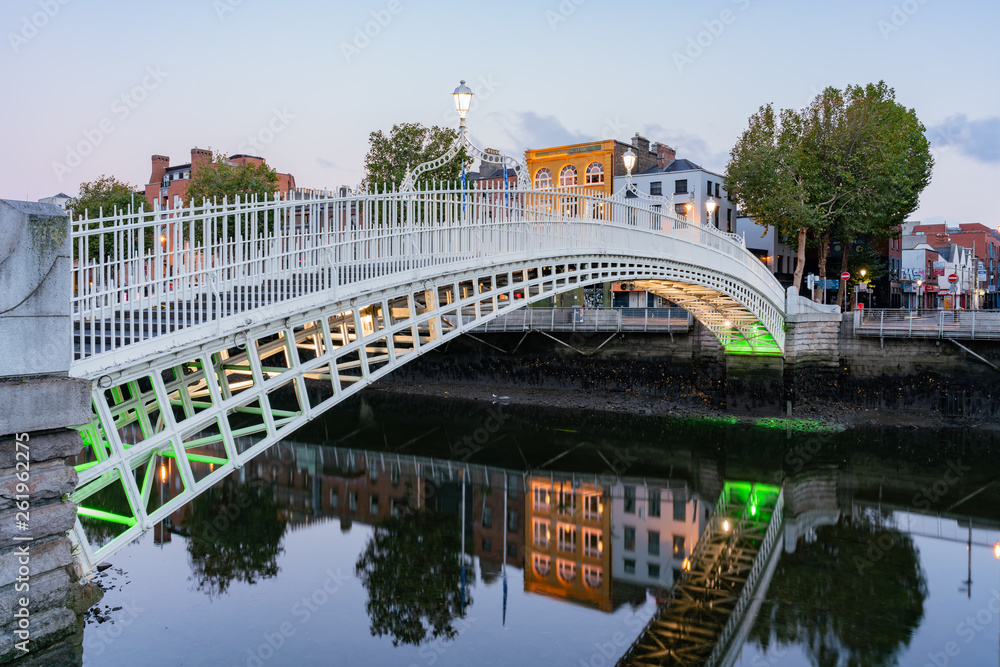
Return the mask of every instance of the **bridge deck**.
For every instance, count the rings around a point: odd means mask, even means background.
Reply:
[[[619,661],[619,666],[711,665],[723,651],[734,626],[740,622],[747,594],[752,592],[760,566],[774,547],[775,539],[767,539],[774,515],[781,512],[780,491],[774,486],[727,482],[712,518],[690,558],[686,560],[683,575],[675,584],[643,632]]]

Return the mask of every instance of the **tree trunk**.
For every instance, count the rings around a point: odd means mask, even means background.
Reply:
[[[841,269],[842,273],[848,271],[849,251],[850,243],[843,243],[843,253]],[[838,305],[843,306],[844,304],[844,297],[847,286],[847,281],[841,280],[839,289],[838,290]]]
[[[796,265],[793,276],[793,284],[797,295],[801,287],[802,277],[804,268],[806,245],[808,227],[800,227],[798,234],[798,244]]]
[[[827,258],[830,236],[829,230],[823,233],[818,251],[818,271],[820,280],[826,280],[827,276]],[[823,288],[821,293],[825,295],[826,290]],[[816,300],[815,292],[814,294],[814,300]]]

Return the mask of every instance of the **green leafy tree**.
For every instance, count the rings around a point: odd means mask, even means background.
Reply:
[[[388,135],[379,130],[371,133],[369,137],[369,150],[366,156],[364,185],[368,188],[381,188],[393,184],[401,184],[408,169],[412,169],[425,162],[435,159],[445,153],[457,138],[458,131],[437,126],[425,127],[418,123],[395,124]],[[439,181],[452,182],[460,180],[463,162],[468,168],[474,162],[463,147],[454,158],[440,167],[420,175],[420,182]]]
[[[222,200],[225,196],[231,202],[238,196],[241,200],[254,196],[263,199],[272,197],[278,188],[278,178],[276,170],[265,164],[246,163],[241,165],[231,163],[224,153],[216,153],[212,161],[198,166],[192,173],[188,189],[185,196],[185,205],[193,202],[197,205],[206,200]]]
[[[924,130],[914,111],[897,104],[894,91],[882,82],[865,86],[848,86],[844,91],[827,87],[806,109],[775,112],[771,105],[762,106],[750,119],[749,126],[732,149],[727,170],[727,187],[742,211],[764,225],[776,229],[781,238],[797,248],[798,261],[794,275],[794,287],[800,288],[806,251],[810,236],[819,241],[820,275],[825,278],[829,241],[833,236],[847,241],[860,236],[872,241],[887,239],[916,207],[920,193],[929,181],[933,164]],[[842,256],[842,269],[849,268],[849,251]]]
[[[259,479],[241,485],[228,478],[193,499],[191,512],[185,521],[190,536],[188,547],[196,587],[211,597],[225,594],[233,581],[251,584],[278,575],[277,557],[284,551],[280,544],[286,528],[286,523],[268,485]]]
[[[373,636],[391,635],[394,646],[405,644],[417,645],[437,638],[452,639],[458,634],[453,624],[454,619],[463,615],[460,584],[460,538],[458,520],[425,511],[389,519],[377,525],[370,540],[356,563],[356,574],[369,594],[366,607],[371,623],[370,629]],[[471,573],[467,573],[468,581],[475,579]]]
[[[144,194],[134,186],[113,176],[102,175],[93,181],[81,183],[78,196],[70,200],[66,205],[75,221],[81,218],[95,219],[104,216],[110,216],[118,212],[127,212],[131,208],[137,211],[147,203]],[[88,259],[95,260],[101,256],[101,245],[103,240],[105,256],[109,256],[116,244],[112,234],[95,234],[88,237],[86,253]],[[151,246],[154,236],[153,231],[150,227],[145,234],[147,251]],[[78,243],[73,244],[74,259],[80,259],[80,248]],[[89,229],[97,229],[102,225],[90,223],[85,226]]]
[[[908,646],[923,617],[928,588],[917,550],[910,537],[893,529],[885,529],[864,518],[841,518],[838,524],[818,529],[816,542],[800,542],[793,553],[783,555],[774,574],[764,602],[749,639],[766,651],[772,645],[783,646],[800,645],[814,666],[843,665],[857,666],[897,664],[900,652]]]

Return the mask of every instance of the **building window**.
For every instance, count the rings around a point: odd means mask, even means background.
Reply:
[[[507,518],[507,527],[509,532],[517,532],[519,524],[518,515],[517,511],[509,511]]]
[[[548,512],[550,509],[549,505],[550,499],[549,490],[543,487],[534,487],[534,507],[535,511],[544,512]]]
[[[599,520],[601,512],[603,508],[599,495],[589,495],[584,498],[584,516],[585,520]]]
[[[686,204],[675,204],[675,216],[682,218],[686,218],[687,214],[687,208]]]
[[[680,535],[674,535],[673,538],[673,551],[672,549],[673,556],[684,555],[685,537]]]
[[[378,482],[379,473],[376,467],[373,467],[369,472],[369,478],[372,483]]]
[[[349,495],[349,510],[352,512],[356,512],[358,508],[358,492],[351,492]]]
[[[636,490],[634,485],[626,485],[623,490],[624,502],[624,513],[635,514],[636,494]]]
[[[598,567],[588,566],[583,566],[583,576],[585,585],[589,588],[594,589],[600,588],[602,583],[602,569]]]
[[[330,505],[332,509],[337,509],[339,504],[339,491],[331,489],[330,494]]]
[[[549,544],[550,531],[548,522],[540,519],[533,519],[533,544],[538,547],[543,548],[548,548]]]
[[[575,580],[575,563],[567,560],[559,559],[558,561],[558,576],[564,583],[569,584]]]
[[[682,521],[686,520],[686,500],[685,496],[679,493],[675,493],[673,496],[673,519],[676,521]]]
[[[575,495],[571,488],[569,491],[560,489],[559,494],[558,512],[562,514],[573,514],[575,510]]]
[[[687,194],[688,190],[687,186],[688,184],[687,179],[681,179],[676,181],[675,182],[675,189],[674,194]]]
[[[707,196],[711,197],[712,195],[712,188],[713,184],[711,180],[707,180]]]
[[[649,489],[647,493],[648,497],[648,517],[661,517],[661,491],[658,489]]]
[[[551,171],[547,168],[542,168],[536,172],[534,180],[534,187],[537,189],[546,189],[552,187],[552,176]]]
[[[635,574],[635,559],[624,559],[624,570],[625,574]]]
[[[370,513],[373,515],[377,515],[379,510],[379,498],[377,494],[370,497]]]
[[[574,552],[576,547],[576,527],[572,525],[559,523],[558,528],[558,546],[559,550],[567,552]]]
[[[566,165],[561,170],[559,176],[559,186],[562,187],[577,185],[577,169],[571,165]]]
[[[584,555],[590,557],[599,558],[603,549],[601,538],[601,531],[587,529],[583,529],[584,551]]]
[[[732,219],[732,209],[727,209],[727,214],[726,218],[727,222],[727,232],[733,232]]]
[[[509,543],[507,546],[507,556],[511,558],[516,558],[518,554],[517,549],[517,545],[513,543]]]
[[[720,195],[720,185],[717,181],[715,184],[715,197],[717,198],[721,198]]]
[[[653,579],[659,579],[660,573],[660,564],[649,563],[647,564],[648,570],[648,576]]]
[[[492,549],[491,539],[487,538],[482,538],[482,550],[489,553]]]
[[[599,184],[604,183],[604,167],[598,162],[593,162],[586,168],[585,175],[585,184]]]
[[[400,479],[400,471],[398,467],[393,467],[391,470],[391,484],[394,486],[398,486]]]
[[[625,526],[624,529],[624,550],[635,551],[635,527]]]
[[[650,182],[650,195],[662,195],[662,182],[659,181],[655,182]]]
[[[547,577],[550,571],[550,557],[538,554],[534,554],[533,559],[533,568],[536,574],[540,577]]]
[[[648,546],[648,555],[660,555],[660,533],[657,531],[648,531],[648,537],[649,541]]]
[[[482,526],[485,528],[492,528],[492,508],[489,506],[483,506]]]

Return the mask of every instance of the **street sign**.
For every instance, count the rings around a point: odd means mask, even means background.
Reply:
[[[953,284],[958,282],[958,277],[957,275],[953,273],[948,276],[948,281]]]
[[[837,289],[839,285],[839,280],[835,279],[816,279],[815,284],[816,287],[822,289]]]
[[[851,276],[850,273],[845,271],[841,275],[841,280],[845,281],[849,280]]]

